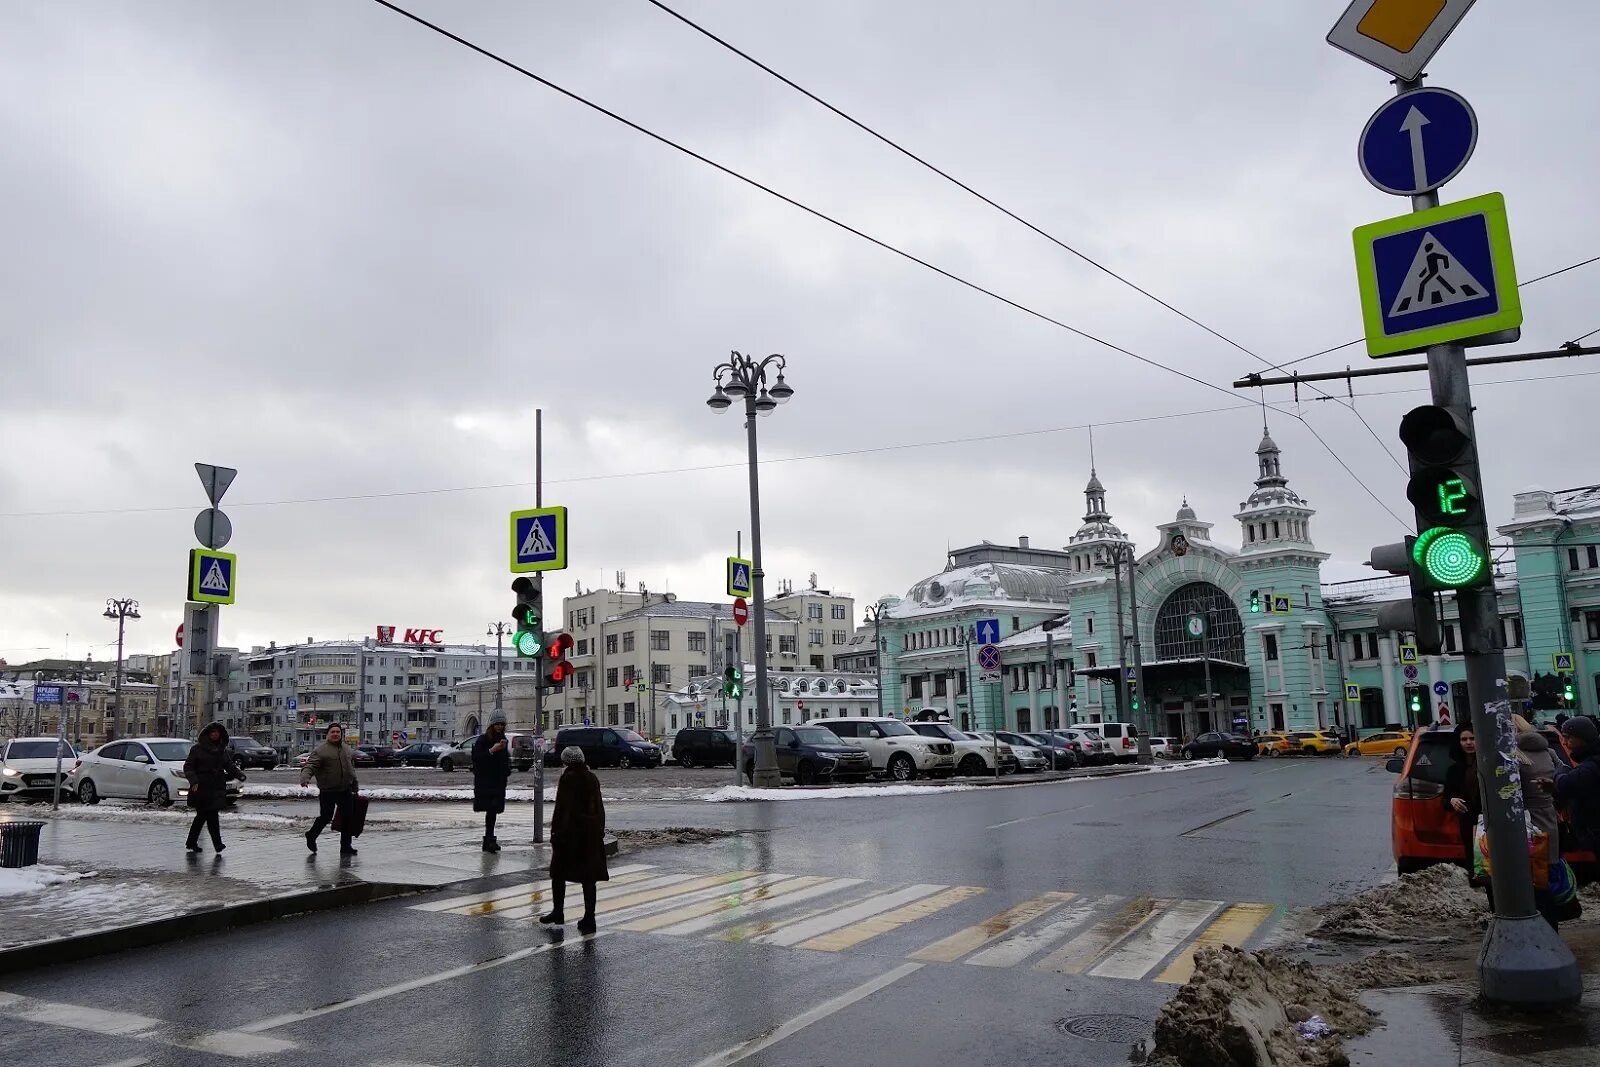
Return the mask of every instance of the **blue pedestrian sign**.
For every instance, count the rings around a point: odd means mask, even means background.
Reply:
[[[1421,195],[1445,184],[1459,173],[1474,152],[1478,130],[1475,112],[1463,97],[1447,89],[1430,87],[1413,90],[1392,98],[1371,116],[1361,134],[1357,155],[1363,174],[1378,190],[1401,196]]]
[[[730,597],[739,598],[753,598],[753,564],[751,560],[738,557],[727,557],[727,592]]]
[[[209,549],[191,549],[187,600],[194,603],[215,604],[235,604],[237,556],[233,554]]]
[[[976,620],[975,629],[976,642],[980,645],[991,645],[998,644],[1000,640],[1000,629],[999,620],[994,618]]]
[[[1449,684],[1441,680],[1434,683],[1432,688],[1435,695],[1441,697],[1448,696],[1450,689]]]
[[[567,564],[567,509],[563,507],[547,507],[510,512],[510,572],[519,573],[566,569]]]
[[[1418,351],[1433,345],[1455,342],[1480,343],[1516,340],[1523,320],[1503,196],[1498,192],[1362,226],[1353,233],[1367,350],[1373,358]]]

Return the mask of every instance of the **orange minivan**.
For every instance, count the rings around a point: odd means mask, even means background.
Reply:
[[[1443,797],[1445,777],[1455,762],[1453,727],[1420,728],[1414,733],[1408,755],[1387,760],[1387,768],[1399,776],[1393,788],[1392,813],[1392,849],[1399,873],[1407,874],[1439,862],[1458,863],[1466,861],[1460,836],[1458,819]],[[1600,875],[1595,853],[1569,851],[1562,854],[1585,884]],[[1571,766],[1571,758],[1561,734],[1552,727],[1540,727],[1540,732],[1547,738],[1558,761]]]

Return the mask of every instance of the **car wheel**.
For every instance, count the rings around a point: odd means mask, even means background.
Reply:
[[[92,780],[84,779],[78,787],[78,798],[81,803],[88,805],[98,804],[100,797]]]
[[[694,765],[692,757],[684,755],[678,757],[679,766],[685,769],[692,769]]]
[[[448,773],[454,771],[454,765],[452,760],[448,758],[445,758],[440,761],[439,766],[442,771]]]
[[[1314,747],[1307,746],[1302,749],[1302,755],[1310,757],[1310,756],[1314,756],[1318,753]]]
[[[1276,758],[1280,753],[1274,748],[1266,748],[1265,755],[1269,758]]]
[[[1182,759],[1187,760],[1194,760],[1195,755],[1192,749],[1186,747],[1182,751]]]
[[[627,754],[623,754],[618,757],[616,766],[620,769],[626,770],[632,768],[632,760]]]
[[[164,782],[158,781],[151,786],[148,797],[149,804],[163,808],[171,806],[172,801],[168,787]]]
[[[957,769],[957,773],[964,776],[979,776],[986,772],[987,766],[982,757],[975,754],[969,754],[962,759]]]
[[[906,782],[911,780],[915,777],[916,771],[912,758],[903,754],[898,754],[890,759],[887,770],[890,778],[898,782]]]
[[[796,772],[796,781],[798,785],[805,786],[815,785],[818,777],[815,767],[808,761],[801,761],[798,765]]]
[[[1359,751],[1353,747],[1352,747],[1345,750],[1344,755],[1347,757],[1359,757]]]
[[[1406,748],[1402,747],[1397,747],[1392,754],[1396,758],[1404,758],[1407,754]]]

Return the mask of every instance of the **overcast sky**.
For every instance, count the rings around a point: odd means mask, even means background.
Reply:
[[[506,513],[532,500],[534,408],[545,410],[547,501],[571,508],[571,569],[551,578],[554,592],[626,580],[689,597],[720,597],[721,561],[749,521],[740,418],[707,410],[711,368],[731,350],[787,353],[795,399],[760,425],[767,574],[872,599],[942,569],[946,548],[988,539],[1060,547],[1082,521],[1091,422],[1112,514],[1145,547],[1186,496],[1222,542],[1238,545],[1234,513],[1251,488],[1261,417],[1253,395],[1224,395],[1064,332],[803,214],[365,0],[9,0],[0,6],[0,191],[10,240],[0,264],[0,658],[114,653],[115,624],[100,617],[106,596],[138,598],[129,651],[171,649],[194,513],[204,504],[194,460],[240,469],[226,501],[240,558],[239,604],[223,613],[225,644],[364,636],[377,624],[443,627],[447,640],[474,641],[509,608]],[[1343,2],[868,0],[681,0],[681,11],[1050,232],[1275,363],[1361,334],[1349,231],[1410,206],[1365,184],[1353,153],[1364,120],[1392,90],[1384,75],[1324,43]],[[929,173],[642,0],[414,0],[416,11],[597,102],[863,230],[1081,329],[1221,387],[1260,365]],[[1504,191],[1522,278],[1600,254],[1594,194],[1600,5],[1571,0],[1516,4],[1479,3],[1433,63],[1430,82],[1463,92],[1482,122],[1477,154],[1444,199]],[[1330,579],[1364,577],[1366,549],[1403,531],[1292,415],[1301,414],[1390,508],[1408,518],[1403,474],[1350,410],[1281,388],[1268,396],[1289,482],[1319,510],[1312,524]],[[1489,386],[1489,382],[1589,370],[1565,361],[1480,371],[1474,381],[1493,520],[1505,521],[1514,489],[1600,482],[1587,453],[1600,376]],[[1525,288],[1524,350],[1545,349],[1600,326],[1600,263]],[[1396,425],[1426,382],[1413,375],[1362,382],[1355,406],[1397,454]],[[1352,347],[1302,366],[1330,370],[1370,362]]]

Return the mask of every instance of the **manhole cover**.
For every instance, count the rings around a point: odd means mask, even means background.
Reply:
[[[1148,1037],[1151,1025],[1139,1017],[1121,1014],[1091,1014],[1058,1020],[1056,1024],[1057,1028],[1069,1035],[1085,1039],[1113,1043],[1130,1043]]]

